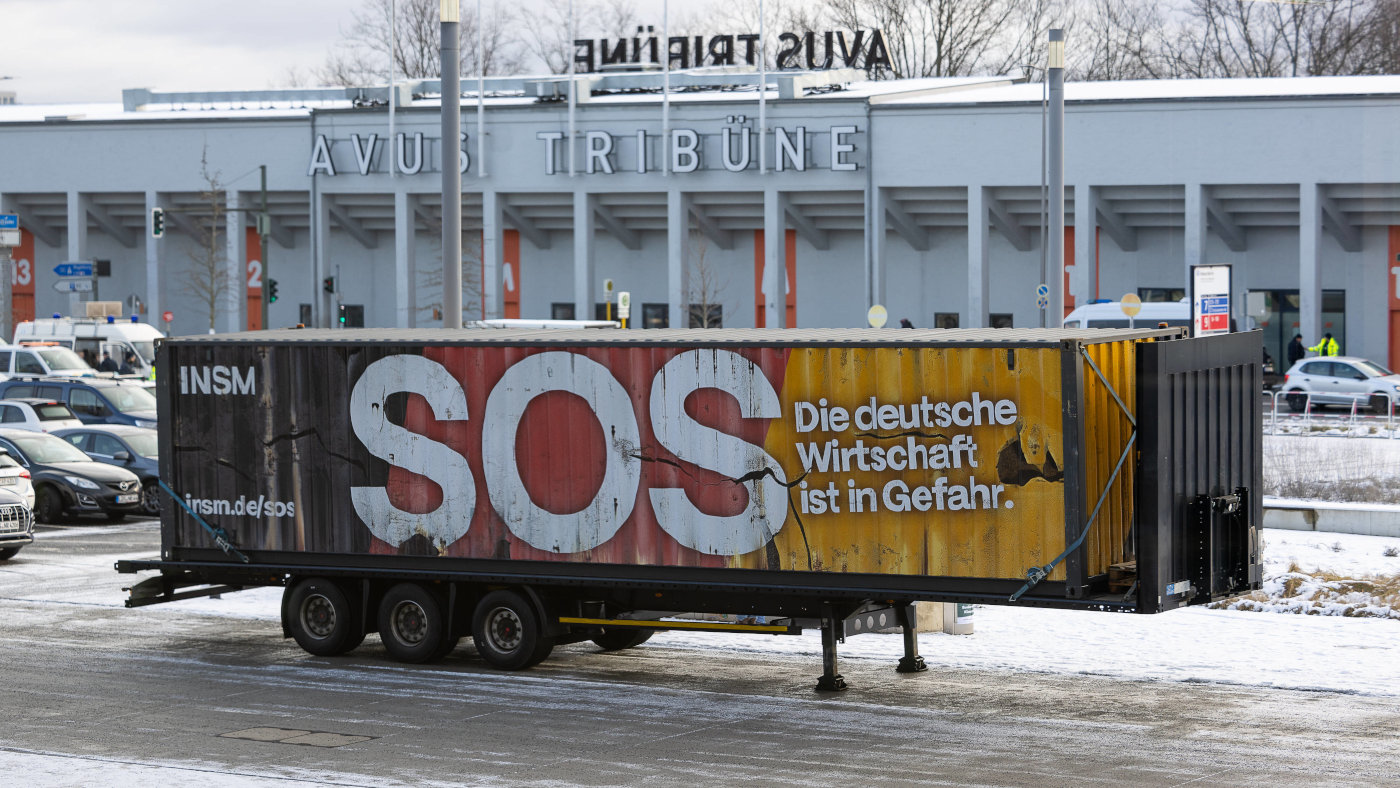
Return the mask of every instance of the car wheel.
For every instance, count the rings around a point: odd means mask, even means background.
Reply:
[[[19,547],[8,547],[6,548],[0,548],[0,560],[7,560],[17,555],[21,548]]]
[[[1290,410],[1295,413],[1300,413],[1307,409],[1307,395],[1304,393],[1289,393],[1286,398]]]
[[[364,630],[358,604],[352,602],[340,587],[331,581],[320,578],[310,578],[289,586],[284,595],[283,620],[286,627],[296,641],[306,652],[318,656],[337,656],[348,652],[358,646],[364,639]]]
[[[1370,398],[1369,408],[1374,414],[1383,416],[1389,414],[1390,402],[1390,398],[1383,394],[1373,394]]]
[[[160,516],[162,503],[159,488],[153,480],[151,484],[143,487],[141,502],[141,513],[151,516]]]
[[[49,485],[42,485],[35,490],[36,498],[33,510],[36,521],[47,523],[57,523],[62,516],[63,508],[61,494]]]

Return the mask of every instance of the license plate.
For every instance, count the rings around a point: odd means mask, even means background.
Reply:
[[[139,494],[135,493],[130,493],[128,494],[120,494],[116,496],[116,503],[121,504],[136,503],[139,499]]]
[[[12,486],[18,483],[16,477],[0,477],[0,485],[8,486]]]

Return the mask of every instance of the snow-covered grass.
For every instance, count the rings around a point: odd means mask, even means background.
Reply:
[[[1264,494],[1282,497],[1329,501],[1400,504],[1400,440],[1319,436],[1265,436],[1263,444]]]
[[[1264,559],[1265,577],[1262,591],[1214,604],[1216,608],[1247,611],[1400,619],[1400,539],[1331,533],[1304,532],[1270,529],[1265,531]]]

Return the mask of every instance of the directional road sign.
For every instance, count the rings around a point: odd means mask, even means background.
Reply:
[[[94,273],[92,262],[65,262],[54,266],[54,273],[60,277],[80,277],[91,278]]]
[[[93,288],[93,282],[89,279],[62,279],[55,282],[53,286],[56,291],[61,292],[91,292]]]
[[[20,232],[17,214],[0,214],[0,246],[20,246]]]

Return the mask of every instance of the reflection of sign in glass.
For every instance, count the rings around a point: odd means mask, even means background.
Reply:
[[[1192,335],[1199,337],[1230,332],[1230,307],[1231,265],[1195,265],[1191,269]]]

